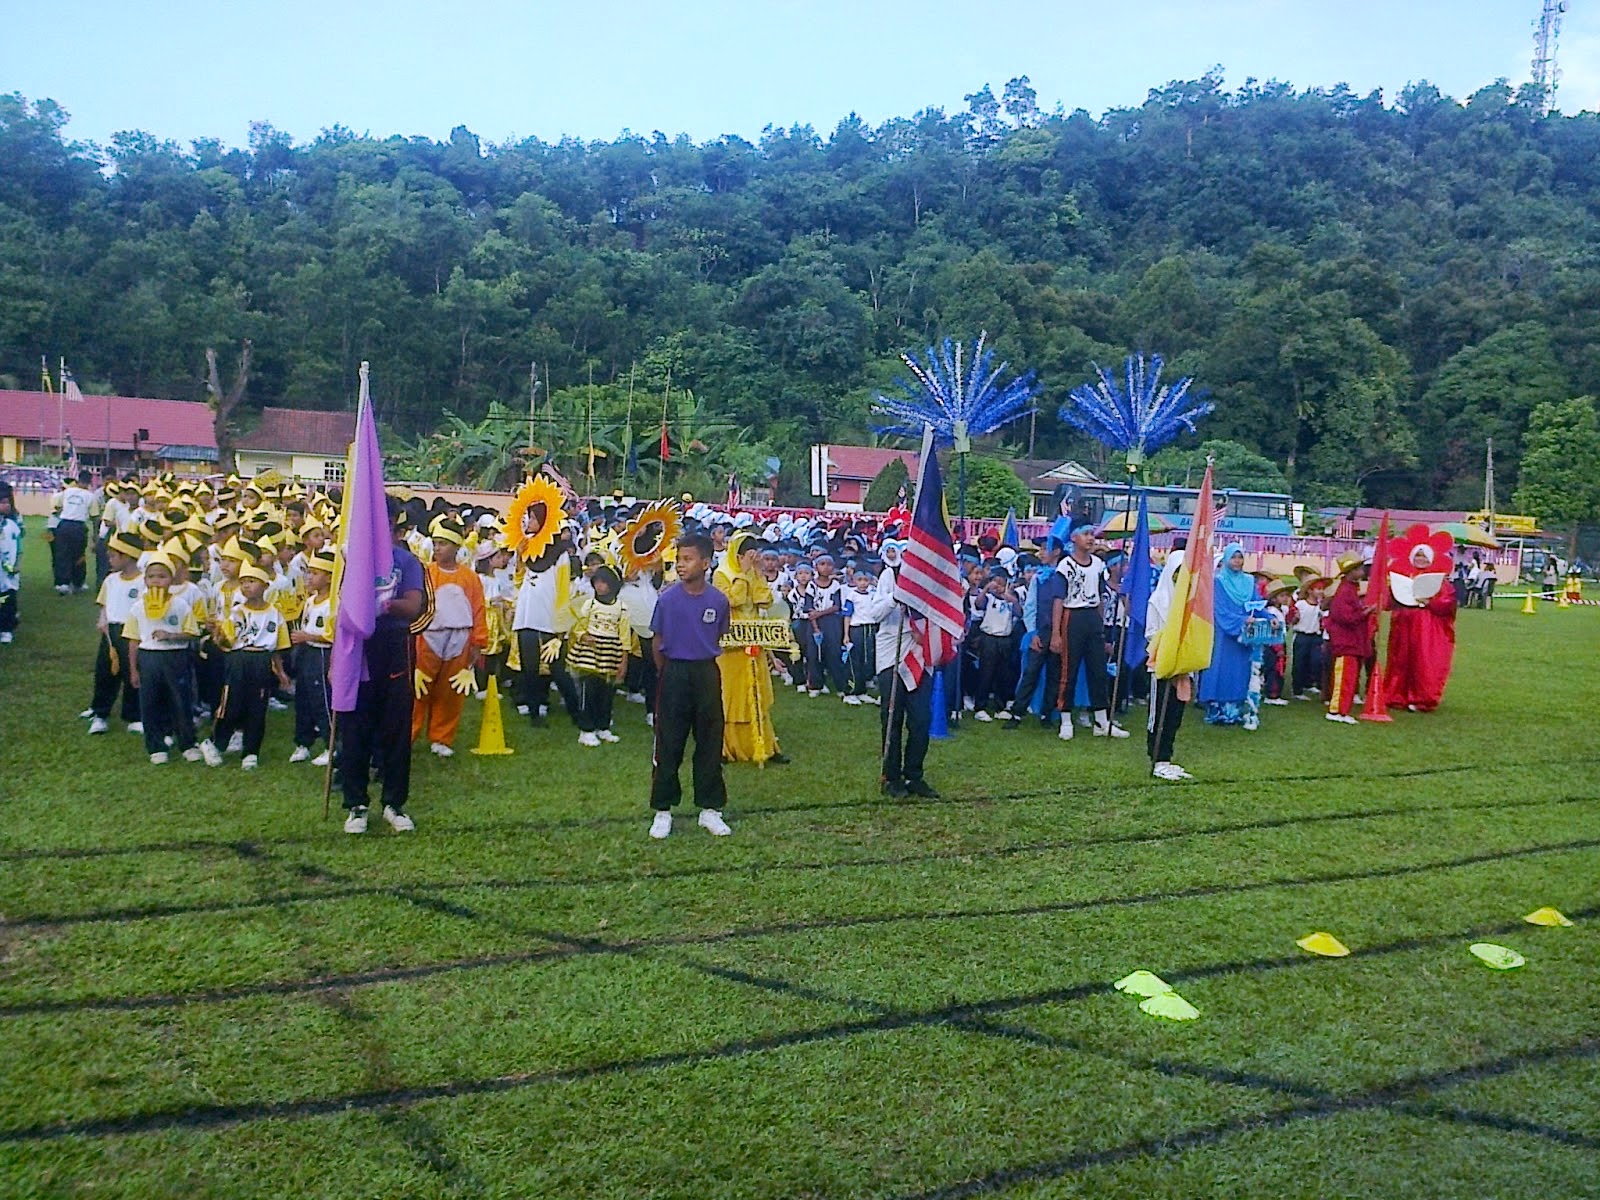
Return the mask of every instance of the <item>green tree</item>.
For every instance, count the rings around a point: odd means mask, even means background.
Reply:
[[[965,514],[967,518],[984,519],[1003,518],[1012,507],[1023,515],[1029,511],[1030,494],[1026,486],[1006,461],[982,455],[968,454],[965,466]],[[959,485],[961,466],[954,459],[950,464],[945,477],[948,506],[952,517],[959,516]]]
[[[1423,396],[1417,425],[1439,436],[1431,445],[1435,486],[1442,490],[1461,477],[1471,477],[1481,496],[1485,445],[1493,437],[1495,446],[1495,469],[1505,483],[1516,484],[1522,437],[1530,413],[1541,404],[1556,403],[1570,396],[1568,380],[1551,344],[1549,330],[1533,321],[1523,321],[1453,355]]]
[[[1277,464],[1241,443],[1220,439],[1210,439],[1191,449],[1166,449],[1149,459],[1145,469],[1145,481],[1153,485],[1198,487],[1209,457],[1213,458],[1217,486],[1251,491],[1286,492],[1289,484]]]
[[[1568,559],[1575,557],[1578,524],[1600,517],[1600,420],[1593,397],[1584,397],[1556,403],[1542,403],[1533,411],[1525,440],[1521,481],[1513,499],[1520,511],[1537,517],[1543,523],[1571,528]]]
[[[869,512],[885,512],[896,504],[900,488],[904,487],[909,498],[913,491],[908,468],[901,457],[895,457],[884,466],[870,484],[864,500],[864,509]]]

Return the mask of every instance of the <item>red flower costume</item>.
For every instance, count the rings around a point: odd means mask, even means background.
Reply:
[[[1430,712],[1439,705],[1452,667],[1455,639],[1456,593],[1448,578],[1454,542],[1448,533],[1430,533],[1426,525],[1416,525],[1407,530],[1393,547],[1389,585],[1395,604],[1391,611],[1386,680],[1388,704]]]

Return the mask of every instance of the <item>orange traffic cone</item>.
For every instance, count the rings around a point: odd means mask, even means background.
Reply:
[[[505,742],[499,693],[495,676],[490,673],[478,742],[471,752],[477,755],[510,755],[515,752]]]
[[[1393,718],[1388,714],[1385,692],[1385,683],[1382,663],[1375,661],[1372,669],[1368,688],[1360,717],[1361,721],[1382,722],[1392,722]]]

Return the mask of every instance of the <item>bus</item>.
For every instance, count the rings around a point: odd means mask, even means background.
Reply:
[[[1295,506],[1289,494],[1226,489],[1216,490],[1220,512],[1215,526],[1221,534],[1294,536],[1297,531],[1292,519]],[[1070,514],[1082,516],[1098,526],[1113,515],[1129,508],[1129,492],[1125,485],[1101,482],[1061,484],[1054,493],[1055,510],[1047,518]],[[1162,518],[1176,529],[1187,530],[1192,523],[1198,491],[1191,488],[1157,486],[1136,488],[1132,494],[1135,512],[1139,495],[1147,496],[1150,515]]]

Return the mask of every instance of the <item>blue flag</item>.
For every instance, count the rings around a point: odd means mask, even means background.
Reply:
[[[1141,669],[1146,661],[1145,615],[1154,584],[1150,539],[1147,496],[1140,492],[1137,524],[1119,590],[1126,601],[1128,629],[1124,644],[1121,669],[1134,670]]]
[[[1001,544],[1014,550],[1020,549],[1020,537],[1015,510],[1014,506],[1008,509],[1008,514],[1001,533]]]

